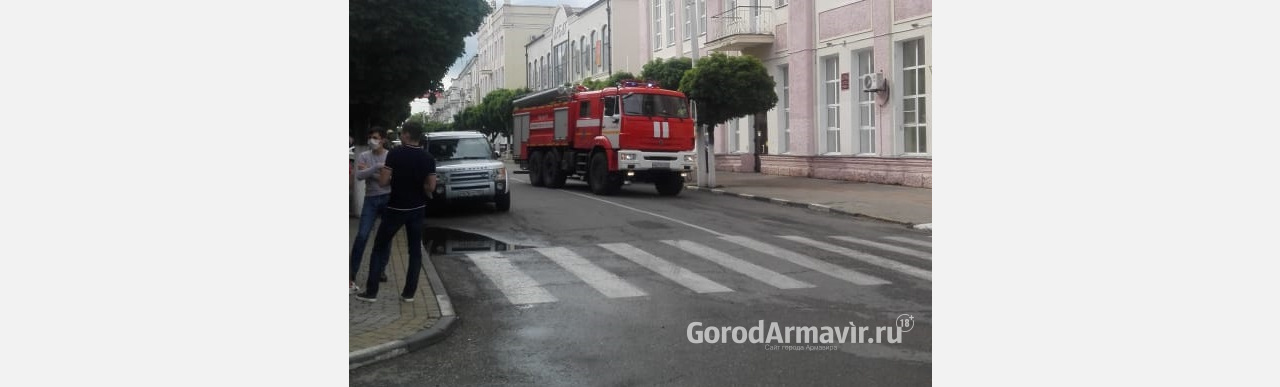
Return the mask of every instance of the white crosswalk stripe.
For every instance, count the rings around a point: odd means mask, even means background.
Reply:
[[[626,282],[617,276],[603,269],[564,247],[551,247],[547,248],[539,248],[535,250],[558,264],[607,297],[613,298],[646,296],[645,292]]]
[[[868,286],[889,284],[888,281],[839,266],[787,250],[753,239],[741,236],[724,236],[720,238],[757,251],[765,254],[783,259],[803,267],[858,285]]]
[[[600,246],[616,254],[621,256],[698,293],[727,292],[732,292],[733,290],[695,273],[625,243],[607,243]]]
[[[885,236],[884,239],[920,246],[928,248],[932,248],[931,242],[925,241],[921,241],[909,238],[897,236]]]
[[[694,255],[711,261],[732,270],[780,289],[812,288],[814,285],[798,280],[713,249],[695,242],[684,240],[663,240],[662,242],[679,248]]]
[[[920,251],[888,244],[857,238],[845,236],[831,236],[831,238],[884,250],[927,260],[931,260],[931,253],[922,252]]]
[[[781,238],[805,244],[852,258],[864,262],[874,265],[894,270],[916,277],[931,281],[931,272],[926,270],[914,267],[891,260],[866,253],[798,236],[779,236]]]
[[[533,279],[515,267],[498,252],[487,252],[485,253],[470,253],[466,255],[502,292],[512,304],[520,305],[541,303],[556,302],[557,298],[546,291]]]

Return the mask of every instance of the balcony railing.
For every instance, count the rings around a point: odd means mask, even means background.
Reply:
[[[773,19],[773,9],[769,6],[737,6],[723,13],[711,17],[709,21],[707,41],[710,42],[737,35],[774,35],[775,23]]]

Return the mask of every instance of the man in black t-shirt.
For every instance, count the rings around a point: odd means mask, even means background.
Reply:
[[[389,260],[392,239],[403,224],[405,228],[409,254],[409,262],[404,289],[401,294],[402,302],[412,302],[417,289],[419,276],[422,269],[422,237],[425,208],[430,193],[434,191],[436,182],[436,164],[434,159],[421,145],[425,130],[421,124],[412,121],[404,124],[400,137],[402,145],[388,152],[383,168],[378,175],[379,184],[391,187],[389,199],[379,227],[375,235],[371,259],[370,273],[382,273]],[[356,295],[357,300],[375,302],[379,283],[377,276],[370,275],[364,292]]]

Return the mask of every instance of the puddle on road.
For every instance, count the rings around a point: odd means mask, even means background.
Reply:
[[[439,255],[478,252],[511,251],[511,250],[531,248],[532,246],[515,245],[504,242],[482,235],[447,228],[433,227],[426,227],[424,231],[424,243],[431,255]]]

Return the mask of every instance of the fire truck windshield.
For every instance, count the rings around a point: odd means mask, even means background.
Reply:
[[[493,157],[488,143],[484,138],[476,137],[469,138],[441,138],[431,139],[427,146],[429,153],[438,161],[442,161],[472,159],[489,159]]]
[[[688,118],[688,110],[686,100],[679,97],[663,95],[631,93],[623,97],[623,109],[626,115],[667,117],[684,118]]]

